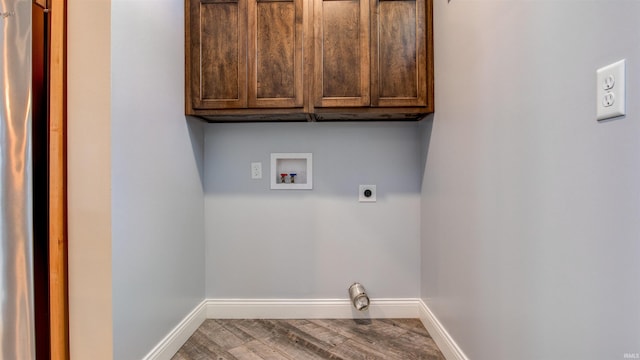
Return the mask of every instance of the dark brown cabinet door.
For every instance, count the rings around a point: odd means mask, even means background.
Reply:
[[[190,39],[191,93],[192,105],[194,109],[212,109],[243,108],[247,106],[247,68],[246,63],[247,41],[246,6],[247,0],[190,0]]]
[[[283,108],[302,107],[303,103],[303,11],[302,0],[249,0],[249,89],[249,107],[256,108]]]
[[[357,107],[370,106],[370,67],[369,0],[314,0],[314,82],[313,89],[315,107]]]
[[[387,107],[398,107],[427,106],[427,19],[425,13],[425,0],[373,0],[371,15],[372,49],[371,100],[372,106]]]

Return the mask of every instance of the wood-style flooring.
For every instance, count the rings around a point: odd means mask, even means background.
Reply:
[[[303,360],[326,359],[346,360],[359,359],[402,360],[422,359],[444,360],[444,357],[420,321],[416,319],[381,319],[361,320],[347,319],[325,320],[278,320],[249,319],[245,320],[206,320],[175,355],[171,360],[202,360],[206,359],[227,360]]]

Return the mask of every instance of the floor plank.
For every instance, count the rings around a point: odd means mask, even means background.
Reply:
[[[355,320],[351,319],[275,320],[264,319],[218,320],[209,319],[204,322],[175,355],[171,360],[202,360],[206,359],[227,360],[318,360],[326,359],[349,360],[444,360],[442,354],[420,321],[416,319],[373,319]]]

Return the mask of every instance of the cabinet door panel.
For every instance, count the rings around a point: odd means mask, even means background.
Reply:
[[[425,5],[424,0],[378,0],[372,11],[372,106],[426,106],[427,95],[426,68],[427,57],[425,31]]]
[[[192,71],[197,75],[192,87],[194,108],[242,108],[247,106],[246,85],[246,0],[209,1],[200,2],[198,18],[192,25],[200,41],[197,51],[198,56],[192,60]]]
[[[368,0],[315,0],[314,19],[316,37],[315,48],[314,89],[315,107],[351,107],[368,106],[370,97],[369,90],[370,78],[369,15]]]
[[[302,0],[250,0],[249,7],[249,26],[250,30],[249,43],[249,107],[302,107],[303,96],[302,73]]]

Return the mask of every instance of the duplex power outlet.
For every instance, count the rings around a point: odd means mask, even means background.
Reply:
[[[251,178],[254,179],[261,179],[262,177],[262,163],[260,162],[252,162],[251,165]]]
[[[626,98],[625,59],[601,68],[597,70],[597,120],[603,120],[625,115],[626,111],[625,102]]]

